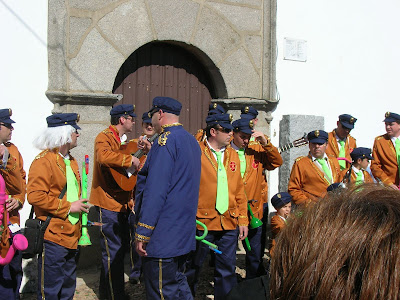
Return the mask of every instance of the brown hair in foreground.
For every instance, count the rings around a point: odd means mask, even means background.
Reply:
[[[373,184],[359,186],[333,192],[312,206],[305,209],[302,215],[292,219],[278,237],[274,256],[271,262],[271,278],[270,287],[272,299],[400,299],[400,192]]]

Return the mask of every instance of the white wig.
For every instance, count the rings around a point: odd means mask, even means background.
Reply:
[[[37,148],[41,150],[59,148],[59,147],[72,142],[71,135],[76,129],[70,125],[63,125],[65,126],[49,127],[42,131],[40,135],[36,137],[33,141],[33,145]]]

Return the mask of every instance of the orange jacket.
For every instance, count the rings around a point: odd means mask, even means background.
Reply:
[[[326,149],[325,153],[328,154],[332,155],[337,158],[339,157],[339,151],[338,142],[337,142],[335,130],[334,130],[328,134],[328,145]],[[352,161],[350,154],[357,146],[356,145],[356,139],[349,134],[347,138],[346,137],[345,148],[345,157],[350,161]],[[350,163],[346,162],[346,169],[350,168]]]
[[[9,152],[9,157],[7,163],[7,165],[3,169],[2,162],[2,158],[0,161],[1,168],[0,169],[0,173],[2,176],[5,182],[6,186],[6,193],[9,195],[15,195],[19,194],[23,192],[24,186],[21,177],[20,168],[18,164],[18,157],[13,156],[13,154]],[[10,143],[5,143],[8,144],[12,144]],[[10,150],[9,148],[8,146],[8,150]]]
[[[268,187],[265,175],[265,170],[273,170],[282,165],[283,161],[278,149],[269,142],[264,148],[258,141],[251,141],[245,150],[246,162],[246,170],[243,177],[243,181],[247,200],[258,200],[256,201],[252,201],[250,205],[253,213],[255,217],[261,219],[263,216],[263,204],[268,202]],[[240,167],[239,172],[240,174]]]
[[[292,168],[288,186],[288,191],[291,195],[295,204],[299,205],[317,201],[321,197],[325,195],[327,191],[327,187],[331,184],[325,177],[323,171],[319,169],[313,161],[310,153],[308,156],[297,158]],[[331,155],[327,155],[332,173],[332,183],[336,183],[342,181],[342,176],[337,159]]]
[[[271,227],[272,239],[270,253],[271,257],[274,253],[274,249],[276,245],[276,241],[275,240],[280,231],[286,226],[286,222],[277,214],[275,214],[271,219]]]
[[[28,177],[27,194],[27,199],[30,204],[34,206],[36,217],[43,221],[51,214],[52,218],[44,236],[45,240],[50,241],[70,249],[76,249],[78,241],[81,235],[81,223],[80,221],[73,226],[67,218],[71,207],[71,203],[67,201],[67,192],[62,199],[58,198],[66,183],[66,167],[63,159],[56,148],[54,151],[46,150],[40,153],[31,164]],[[79,184],[81,181],[78,165],[74,158],[70,155],[71,167]]]
[[[90,197],[90,203],[108,210],[118,212],[127,210],[127,202],[131,199],[132,191],[124,191],[116,184],[109,171],[109,168],[129,168],[132,164],[132,155],[115,152],[120,149],[121,144],[119,139],[110,128],[113,128],[118,136],[118,131],[112,126],[99,133],[95,140],[94,151],[94,160],[92,186]]]
[[[206,137],[205,131],[203,129],[199,129],[194,136],[197,141],[200,142],[204,141]]]
[[[396,184],[398,187],[399,183],[399,167],[397,163],[396,151],[394,146],[391,140],[387,134],[385,134],[375,138],[372,155],[373,155],[374,160],[371,161],[371,169],[373,176],[381,181],[386,185]]]
[[[21,203],[20,209],[21,209],[25,201],[26,191],[26,172],[24,171],[23,164],[23,160],[21,155],[18,149],[14,144],[10,143],[6,143],[5,145],[8,149],[9,153],[15,158],[18,166],[17,168],[20,174],[22,180],[21,183],[21,193],[15,194],[11,194],[12,198],[16,199],[17,200]],[[20,224],[20,218],[19,213],[16,209],[10,213],[10,221],[13,225],[15,223]]]
[[[229,197],[229,201],[228,210],[222,215],[216,210],[217,182],[217,162],[206,141],[200,143],[200,147],[202,152],[201,161],[201,174],[197,215],[197,219],[206,225],[208,229],[212,231],[233,230],[240,226],[248,226],[247,205],[247,201],[245,196],[243,182],[240,173],[240,164],[238,155],[232,147],[228,146],[225,151],[224,156],[224,164],[227,174]],[[199,225],[197,229],[204,230]]]

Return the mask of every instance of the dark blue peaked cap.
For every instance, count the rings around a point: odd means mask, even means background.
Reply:
[[[131,104],[122,104],[116,106],[111,109],[110,114],[112,116],[116,116],[118,117],[126,115],[126,116],[128,115],[132,117],[136,117],[136,116],[135,112],[134,114],[135,106]]]
[[[207,116],[206,121],[207,125],[217,124],[224,128],[230,129],[233,130],[233,127],[231,123],[232,119],[232,115],[230,114],[214,114],[216,115],[211,115]]]
[[[327,142],[328,140],[328,133],[322,130],[316,130],[308,133],[307,138],[310,143],[315,143],[322,144]]]
[[[250,119],[238,119],[233,122],[232,125],[234,127],[234,131],[239,132],[237,131],[243,132],[248,134],[252,134],[254,125],[252,120]]]
[[[393,122],[400,121],[400,115],[392,112],[387,112],[386,111],[385,116],[384,122]]]
[[[243,118],[253,119],[257,118],[258,114],[258,112],[254,107],[250,106],[245,106],[241,108],[241,113],[240,117]]]
[[[75,113],[61,113],[57,114],[54,114],[47,117],[46,120],[49,128],[50,127],[57,127],[61,126],[70,125],[76,129],[81,129],[77,124],[78,121],[79,123],[79,114]]]
[[[271,203],[272,205],[275,209],[279,209],[281,208],[287,204],[292,201],[292,197],[289,193],[285,192],[275,194],[271,199]]]
[[[174,114],[178,116],[179,116],[182,108],[182,104],[177,100],[173,98],[158,96],[160,97],[155,97],[153,100],[153,105],[149,113],[151,116],[153,112],[160,110],[160,109],[165,112]]]
[[[10,117],[12,114],[12,110],[9,108],[5,109],[0,109],[0,122],[2,122],[6,124],[10,124],[15,123]]]

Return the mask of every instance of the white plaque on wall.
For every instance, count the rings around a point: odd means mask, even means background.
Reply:
[[[284,58],[285,60],[289,60],[305,62],[307,59],[307,41],[298,39],[286,38],[284,38]]]

